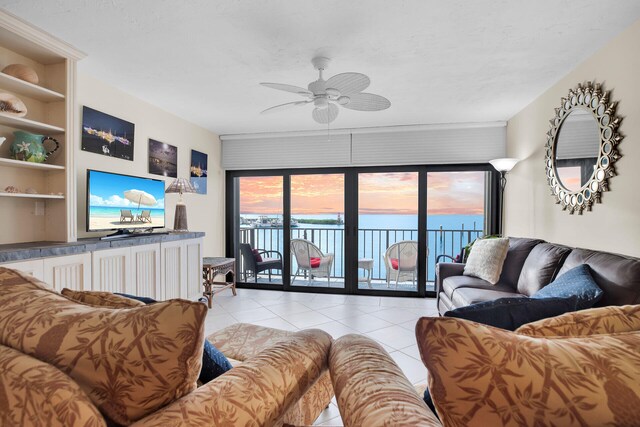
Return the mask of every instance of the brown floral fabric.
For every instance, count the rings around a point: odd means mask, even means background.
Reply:
[[[590,309],[573,312],[527,324],[522,326],[516,330],[517,333],[532,336],[585,336],[597,334],[608,334],[640,330],[640,305],[629,305],[625,306],[610,306]]]
[[[62,427],[73,426],[96,427],[105,426],[104,419],[88,397],[73,380],[56,368],[11,348],[0,345],[0,426],[37,426]]]
[[[447,426],[549,425],[574,426],[637,425],[640,415],[640,332],[632,332],[584,337],[531,337],[455,318],[421,318],[416,325],[416,334],[422,359],[430,373],[430,391],[440,419]]]
[[[439,422],[394,361],[379,344],[367,337],[353,334],[343,336],[335,341],[330,349],[329,367],[340,413],[345,426],[361,427],[396,426],[418,427],[441,426]]]
[[[37,289],[47,289],[52,290],[53,288],[47,284],[39,280],[32,276],[21,271],[8,268],[4,267],[0,267],[0,285],[8,284],[15,285],[19,285],[30,288]]]
[[[67,288],[63,288],[61,294],[75,301],[96,307],[121,308],[130,308],[144,306],[143,302],[111,293],[110,292],[96,291],[75,291]]]
[[[327,369],[327,357],[332,339],[328,334],[319,330],[306,330],[290,334],[286,338],[179,400],[134,424],[137,427],[155,426],[159,427],[176,426],[280,426],[284,423],[283,414],[301,398],[317,380],[322,372]]]
[[[233,359],[244,362],[260,354],[277,343],[285,341],[295,332],[286,331],[249,324],[238,323],[223,329],[206,338],[228,358],[234,367],[238,365]],[[312,424],[319,415],[329,404],[334,394],[328,369],[323,371],[313,386],[294,404],[288,410],[283,419],[284,424],[297,425],[305,425]]]
[[[54,292],[17,283],[14,277],[0,285],[0,344],[11,347],[57,367],[74,379],[101,411],[105,415],[117,423],[126,425],[155,411],[194,390],[201,366],[204,334],[204,321],[207,310],[205,305],[182,300],[175,300],[129,309],[109,309],[92,307],[74,302]]]

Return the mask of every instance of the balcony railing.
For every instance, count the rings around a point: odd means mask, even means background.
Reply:
[[[390,245],[403,240],[417,240],[418,230],[414,229],[358,229],[358,258],[369,258],[374,260],[372,280],[386,280],[386,271],[384,263],[384,254]],[[427,229],[427,281],[433,281],[435,273],[435,262],[438,255],[444,254],[454,257],[460,253],[462,248],[477,238],[483,236],[483,230],[473,229],[465,229],[463,225],[460,229]],[[343,228],[300,228],[291,228],[291,238],[299,238],[309,240],[319,247],[323,253],[334,253],[335,259],[331,274],[332,278],[344,278],[344,253],[345,241]],[[254,248],[283,252],[283,235],[284,231],[282,227],[271,227],[267,228],[240,228],[240,243],[249,243]],[[293,273],[297,267],[294,256],[291,260]]]

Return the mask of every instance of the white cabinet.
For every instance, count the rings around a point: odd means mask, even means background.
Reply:
[[[96,251],[92,253],[92,289],[96,291],[103,291],[123,293],[133,293],[131,263],[131,248],[126,247],[124,248],[116,248]]]
[[[79,254],[35,259],[1,264],[7,267],[16,269],[32,275],[59,291],[64,287],[76,290],[88,290],[114,292],[150,297],[157,300],[180,298],[195,300],[202,294],[202,251],[203,239],[195,238],[152,244],[100,250]]]
[[[91,253],[83,253],[81,254],[47,258],[42,259],[44,272],[43,277],[43,281],[53,287],[54,290],[60,291],[64,288],[76,290],[91,290]]]
[[[190,239],[186,240],[180,240],[161,244],[161,299],[181,298],[195,300],[202,292],[202,239]]]
[[[132,276],[131,278],[132,294],[140,296],[150,297],[157,300],[161,299],[160,277],[161,265],[160,255],[161,251],[161,243],[136,246],[130,247],[131,267]]]
[[[43,259],[33,259],[31,260],[19,261],[15,262],[3,263],[2,266],[9,268],[18,270],[24,273],[31,275],[40,280],[44,281],[44,268]]]

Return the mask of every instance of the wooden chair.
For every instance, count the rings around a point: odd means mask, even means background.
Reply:
[[[150,223],[152,222],[151,217],[151,211],[149,210],[142,210],[142,212],[137,216],[136,221],[139,221],[145,223]]]
[[[121,223],[129,222],[132,223],[135,219],[133,214],[132,214],[131,210],[127,209],[121,209],[121,213],[120,220]]]

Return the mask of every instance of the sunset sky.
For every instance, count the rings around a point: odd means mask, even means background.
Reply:
[[[418,174],[414,172],[396,172],[392,173],[359,174],[359,214],[417,214],[418,202]],[[484,172],[444,172],[428,174],[427,202],[429,215],[454,214],[483,215],[484,211]],[[293,215],[308,214],[344,214],[344,174],[327,174],[325,175],[296,175],[291,177],[291,206]],[[282,177],[241,177],[240,182],[240,214],[250,214],[281,215],[283,210]]]

